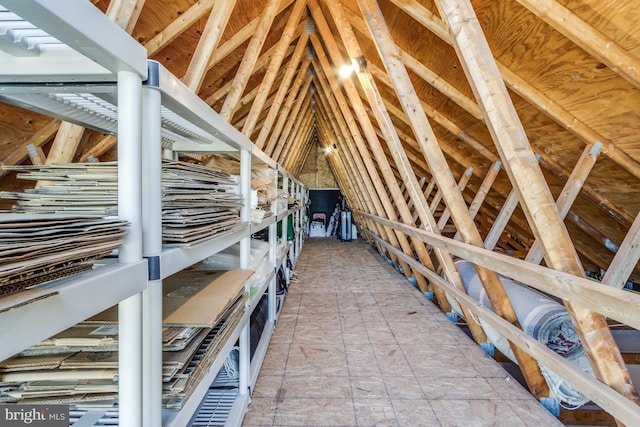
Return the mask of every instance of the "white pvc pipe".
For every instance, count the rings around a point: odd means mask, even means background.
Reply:
[[[141,134],[141,77],[130,71],[120,71],[118,75],[118,205],[119,217],[131,223],[119,252],[119,262],[124,263],[136,262],[142,259],[141,198],[141,148],[140,144]],[[140,426],[142,419],[141,413],[142,401],[142,347],[141,294],[139,293],[119,303],[118,307],[119,319],[119,401],[120,425],[124,427]]]
[[[157,87],[144,86],[142,92],[142,185],[145,190],[142,196],[143,203],[142,207],[143,255],[156,265],[155,261],[162,251],[162,196],[161,183],[162,179],[161,116],[161,94]],[[161,425],[162,421],[162,298],[163,294],[162,280],[155,277],[156,280],[150,280],[147,288],[143,293],[143,368],[142,372],[143,380],[142,420],[145,427],[153,427]],[[160,271],[153,271],[154,275]]]

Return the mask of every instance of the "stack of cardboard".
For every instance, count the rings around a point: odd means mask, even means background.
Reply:
[[[80,324],[25,350],[15,357],[0,363],[0,403],[29,403],[68,404],[77,409],[113,407],[117,400],[118,360],[118,340],[117,307],[113,307]],[[214,271],[198,270],[185,270],[163,280],[163,405],[170,409],[180,409],[207,372],[243,316],[247,299],[245,284],[252,272],[247,270]]]
[[[186,246],[195,244],[212,237],[236,230],[240,225],[239,211],[243,204],[243,197],[239,195],[237,177],[214,169],[185,162],[164,160],[162,164],[162,192],[163,242],[169,246]],[[40,182],[38,187],[20,192],[0,192],[0,197],[17,201],[12,208],[13,212],[30,213],[69,213],[87,215],[117,215],[117,165],[114,161],[101,163],[57,164],[34,166],[3,167],[4,170],[19,170],[18,178]]]
[[[0,216],[0,312],[42,298],[55,294],[55,289],[32,288],[36,285],[91,269],[92,265],[89,261],[108,255],[121,244],[128,222],[114,218],[33,214],[5,214]]]

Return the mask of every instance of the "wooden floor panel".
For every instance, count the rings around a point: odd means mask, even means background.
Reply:
[[[332,238],[308,238],[296,267],[297,283],[292,283],[254,391],[243,426],[262,426],[562,426],[560,422],[544,408],[516,381],[478,347],[434,305],[363,241],[341,242]]]

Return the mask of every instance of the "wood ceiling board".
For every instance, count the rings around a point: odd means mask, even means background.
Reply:
[[[133,32],[134,38],[143,44],[152,38],[187,11],[192,5],[196,3],[196,0],[173,0],[169,2],[155,2],[153,1],[145,2]],[[204,28],[205,17],[200,27]]]
[[[640,11],[637,1],[633,0],[610,0],[606,1],[598,0],[555,0],[606,36],[617,43],[623,48],[636,56],[640,56],[640,28],[637,23],[640,22]]]
[[[408,15],[401,11],[395,20],[392,35],[395,42],[400,48],[408,53],[421,63],[440,76],[440,78],[453,86],[468,97],[473,99],[473,93],[469,85],[461,65],[453,48]]]
[[[561,106],[598,132],[606,139],[628,149],[628,144],[632,144],[636,141],[634,129],[640,127],[640,102],[638,102],[638,90],[607,67],[602,68],[599,61],[591,56],[527,10],[513,2],[501,2],[483,1],[476,5],[477,14],[496,58]]]
[[[614,162],[604,156],[600,156],[592,170],[587,181],[597,191],[633,217],[637,215],[640,210],[640,183],[625,170],[616,165]]]
[[[259,16],[264,9],[267,3],[267,0],[237,0],[231,16],[223,34],[222,43],[233,35],[254,19]]]

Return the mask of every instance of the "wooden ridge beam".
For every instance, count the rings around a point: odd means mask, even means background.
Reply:
[[[485,119],[510,179],[519,196],[522,207],[535,235],[542,247],[546,262],[552,268],[579,276],[585,276],[580,261],[555,207],[555,203],[533,154],[526,135],[511,101],[471,4],[468,0],[437,0],[436,4],[449,29],[456,52],[485,115]],[[631,382],[629,373],[603,316],[580,305],[567,301],[566,306],[597,377],[627,398],[636,402],[640,402],[637,392]]]

